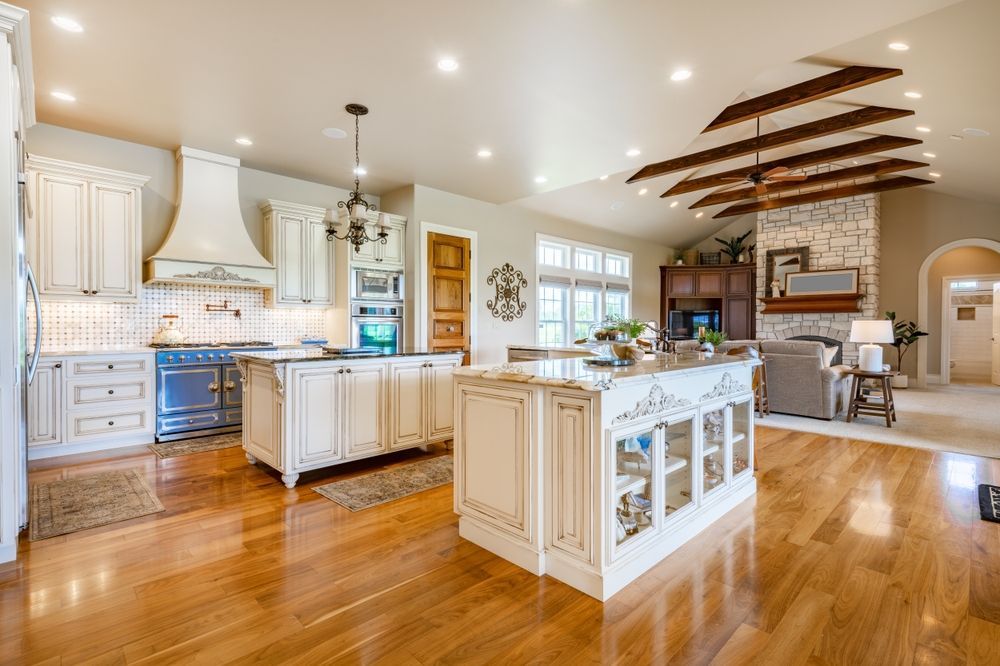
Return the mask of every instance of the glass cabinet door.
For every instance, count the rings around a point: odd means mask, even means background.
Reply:
[[[653,529],[653,467],[654,443],[657,426],[652,424],[643,428],[614,435],[614,512],[612,526],[616,535],[615,544],[620,547]]]
[[[724,486],[726,478],[725,465],[726,404],[704,410],[702,417],[702,473],[703,495],[707,496],[713,491]]]
[[[673,514],[692,503],[692,494],[694,490],[692,457],[696,432],[696,414],[688,413],[668,418],[661,428],[664,434],[663,461],[664,495],[664,514],[667,522]]]
[[[732,472],[734,478],[741,478],[748,474],[752,474],[752,416],[753,404],[750,398],[734,403],[731,409]]]

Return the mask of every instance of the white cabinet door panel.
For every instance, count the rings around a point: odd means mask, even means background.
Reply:
[[[282,214],[278,218],[277,268],[279,272],[278,281],[280,291],[277,299],[284,303],[301,304],[307,299],[304,278],[306,257],[303,252],[303,241],[306,222],[304,218]]]
[[[428,439],[436,439],[452,436],[454,427],[454,390],[453,371],[459,365],[459,361],[431,361],[427,369],[428,379]]]
[[[28,445],[53,444],[62,441],[62,360],[39,361],[34,378],[27,391],[28,412],[27,418]]]
[[[341,444],[342,420],[340,416],[342,405],[340,398],[341,375],[333,374],[328,370],[310,372],[306,370],[294,372],[294,387],[296,411],[294,416],[293,433],[297,467],[311,465],[325,461],[335,461],[342,457]]]
[[[307,281],[309,285],[309,293],[307,297],[311,305],[333,305],[334,247],[332,242],[327,240],[326,233],[326,224],[321,220],[311,219],[307,221],[306,244],[309,256]]]
[[[376,365],[358,365],[347,368],[343,376],[344,386],[344,415],[346,426],[345,439],[345,453],[347,457],[383,451],[387,448],[387,440],[385,431],[386,387],[387,366],[383,364]]]
[[[36,218],[34,233],[38,243],[36,264],[41,292],[45,295],[67,295],[80,296],[89,290],[90,277],[87,200],[88,186],[86,180],[40,173],[37,177]]]
[[[118,187],[102,184],[90,184],[91,221],[92,275],[91,290],[93,294],[108,297],[132,297],[137,294],[136,285],[138,278],[139,259],[136,246],[135,189],[125,187]]]
[[[426,394],[425,361],[409,363],[394,363],[390,365],[391,418],[392,440],[390,448],[404,448],[425,443],[426,437],[426,409],[427,403]]]

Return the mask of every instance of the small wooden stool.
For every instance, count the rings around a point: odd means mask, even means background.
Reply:
[[[846,372],[853,376],[851,392],[851,399],[847,414],[847,422],[851,422],[856,417],[862,414],[884,416],[886,423],[886,427],[892,428],[892,422],[897,420],[891,383],[892,372],[869,372],[856,368],[852,368]],[[867,396],[863,394],[863,384],[865,379],[875,379],[878,383],[878,400],[872,401],[872,395]]]

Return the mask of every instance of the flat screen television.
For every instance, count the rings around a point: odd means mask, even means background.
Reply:
[[[697,339],[699,327],[715,330],[720,330],[720,310],[670,310],[669,315],[669,334],[671,339]]]

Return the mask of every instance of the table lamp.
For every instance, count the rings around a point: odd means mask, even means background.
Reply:
[[[859,369],[868,372],[879,372],[883,370],[882,364],[883,352],[882,347],[877,343],[894,343],[894,334],[892,321],[886,319],[882,320],[854,320],[851,327],[850,342],[857,343],[863,343],[859,349]]]

